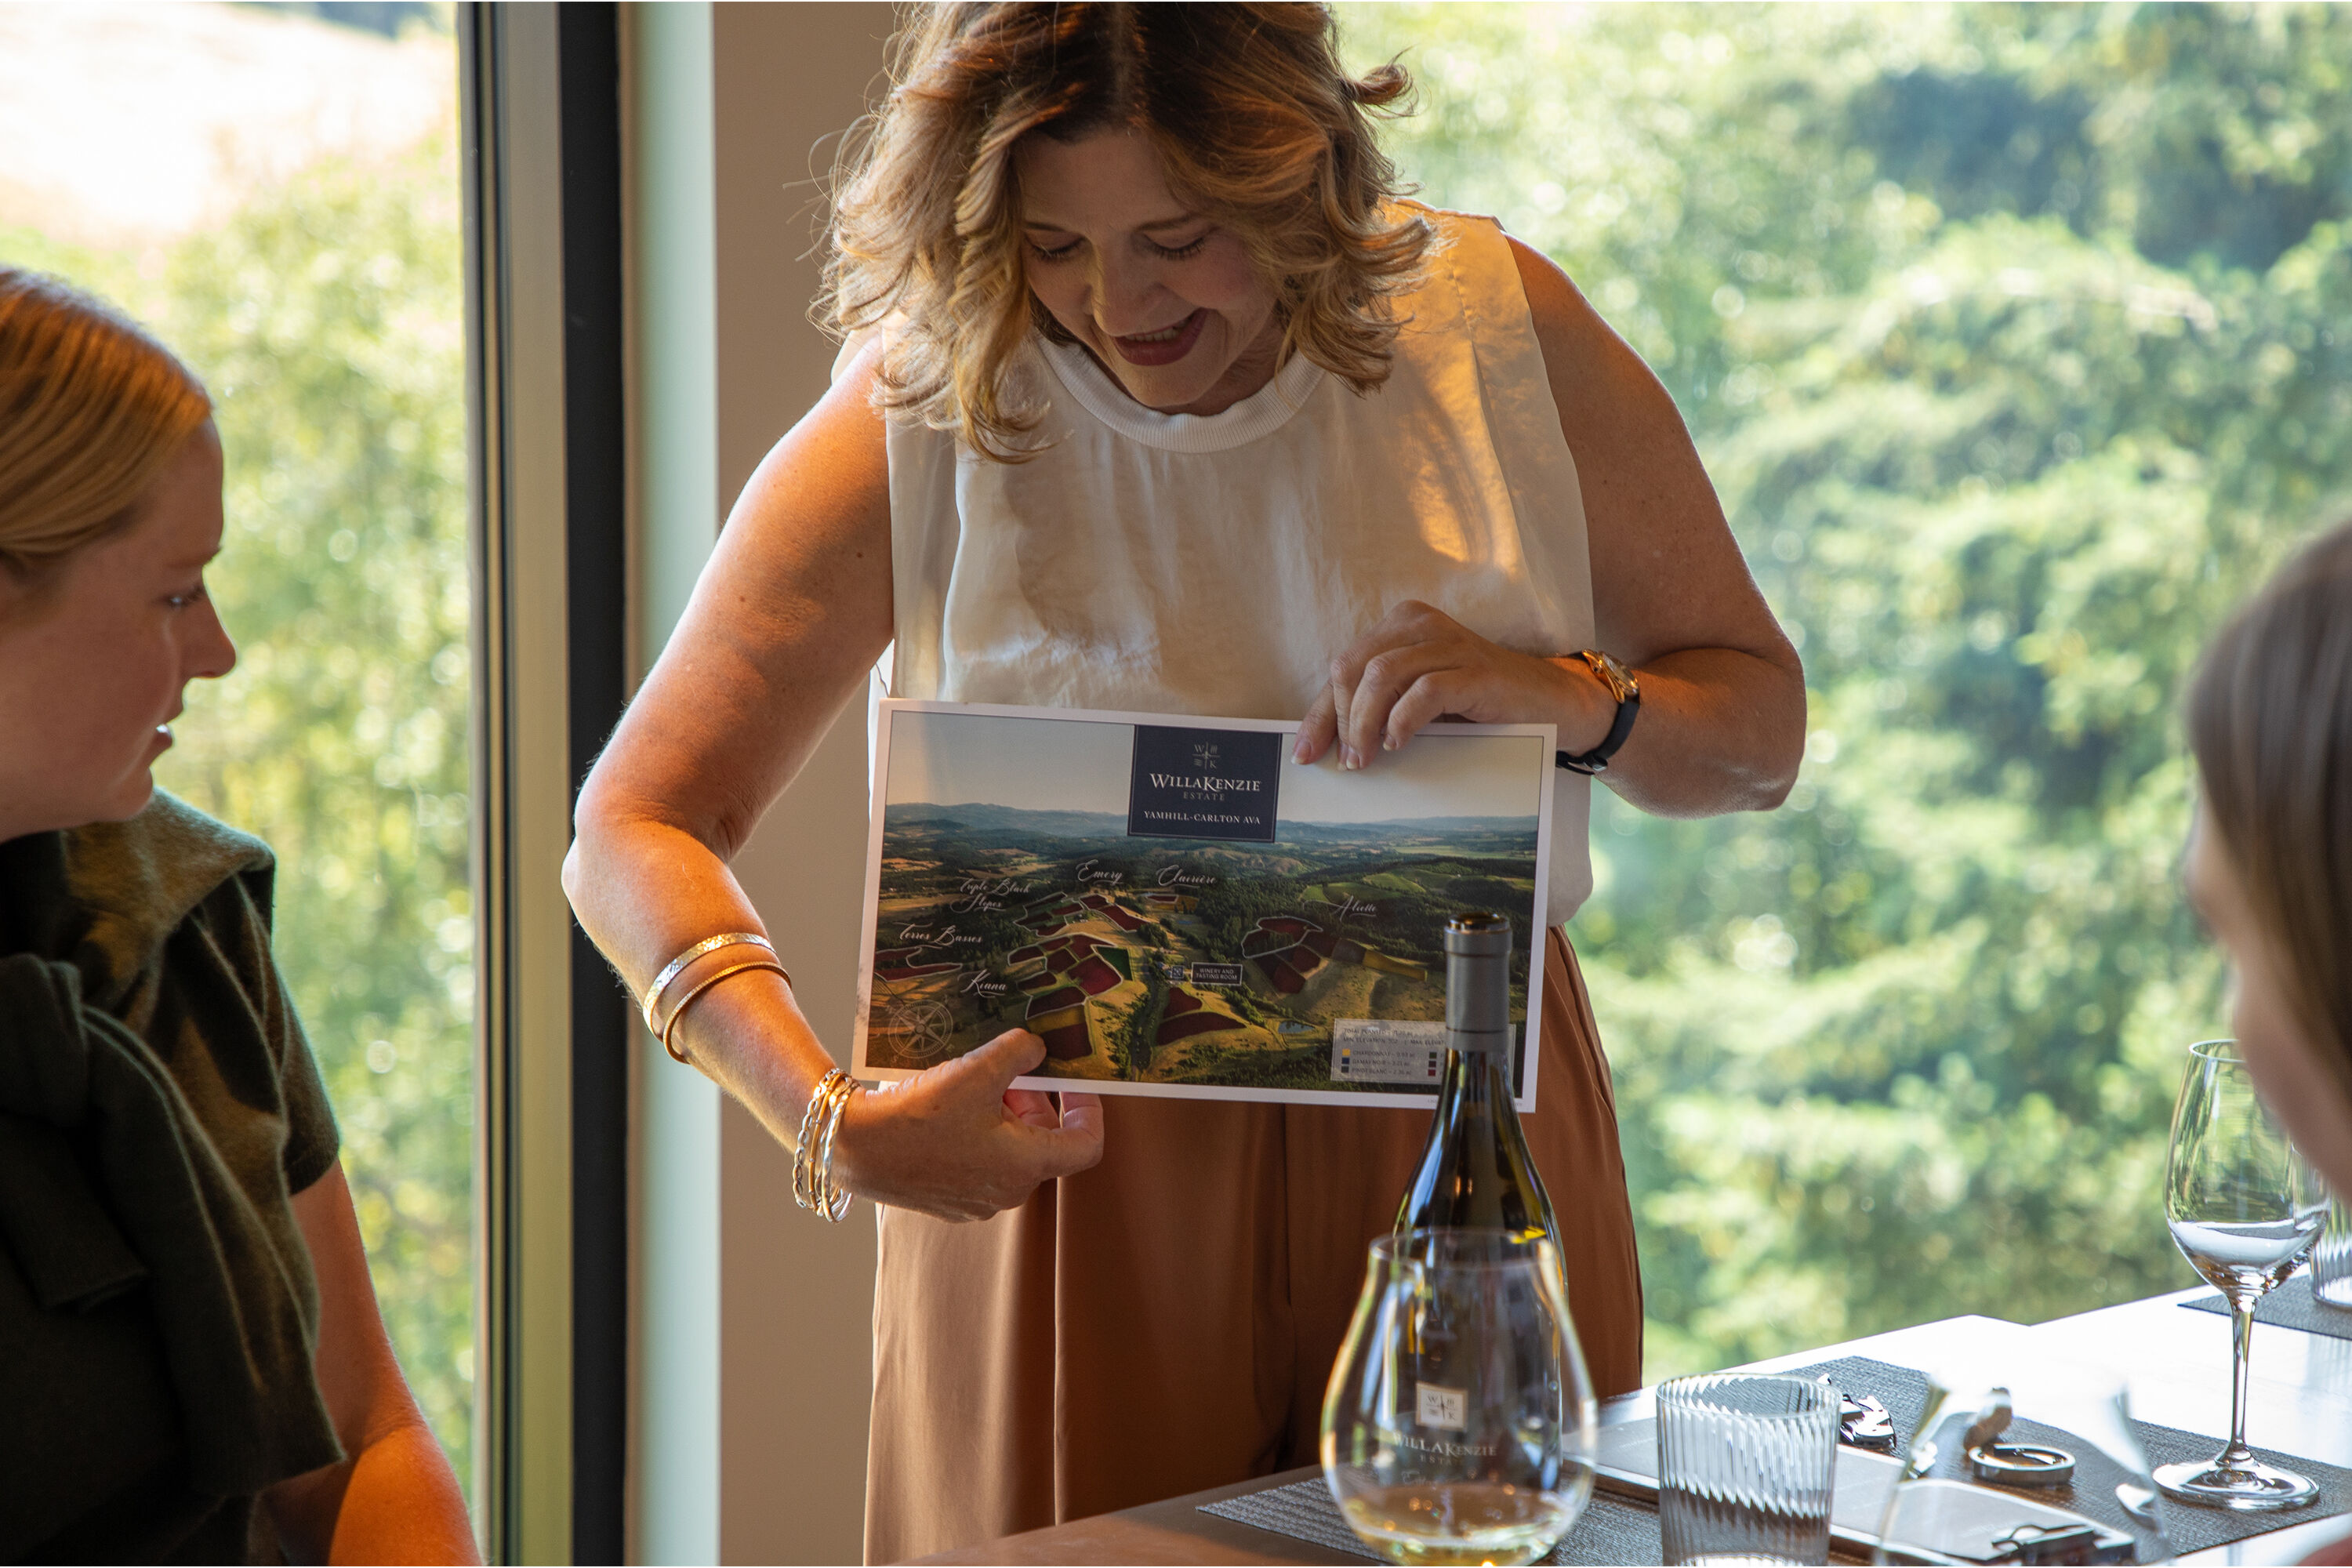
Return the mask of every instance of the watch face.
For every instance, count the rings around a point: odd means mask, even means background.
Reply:
[[[1602,650],[1587,650],[1584,657],[1612,689],[1612,694],[1620,703],[1638,691],[1638,684],[1632,671],[1614,657]]]

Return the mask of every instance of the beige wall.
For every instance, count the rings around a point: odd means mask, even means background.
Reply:
[[[875,1238],[872,1208],[862,1204],[837,1227],[794,1209],[789,1155],[731,1101],[722,1110],[720,1163],[719,1552],[722,1562],[823,1563],[860,1561]],[[835,348],[806,319],[817,276],[812,251],[820,187],[842,132],[879,87],[893,10],[885,4],[721,5],[713,8],[718,300],[718,437],[720,497],[731,502],[763,454],[824,391]],[[853,1013],[866,811],[864,713],[855,703],[734,864],[776,943],[811,1020],[845,1060]]]

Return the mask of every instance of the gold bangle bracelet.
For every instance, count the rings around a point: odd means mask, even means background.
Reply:
[[[854,1194],[834,1187],[831,1170],[835,1136],[846,1107],[859,1086],[845,1077],[829,1106],[820,1140],[814,1176],[815,1212],[830,1224],[842,1221],[854,1202]]]
[[[835,1203],[827,1168],[831,1131],[837,1123],[840,1111],[856,1087],[854,1080],[845,1074],[836,1079],[826,1098],[817,1131],[809,1150],[811,1209],[822,1216],[829,1216]]]
[[[641,1005],[641,1010],[647,1030],[659,1035],[656,1021],[657,1005],[664,992],[689,964],[703,955],[729,945],[748,944],[765,950],[773,958],[774,951],[767,938],[756,932],[738,931],[711,936],[690,945],[672,958],[658,973],[647,989]]]
[[[837,1068],[829,1068],[813,1089],[804,1110],[796,1142],[793,1184],[796,1205],[807,1210],[815,1206],[813,1183],[817,1131],[831,1092],[846,1077]]]
[[[753,971],[772,971],[783,978],[788,987],[793,984],[791,974],[773,957],[748,960],[730,966],[700,979],[683,996],[660,1028],[659,1037],[666,1051],[677,1061],[690,1066],[674,1044],[675,1032],[679,1021],[695,1001],[718,984],[734,975]]]
[[[832,1142],[844,1107],[857,1085],[838,1068],[829,1070],[814,1093],[803,1121],[802,1138],[795,1162],[794,1195],[796,1204],[830,1220],[838,1220],[847,1211],[847,1194],[836,1194],[831,1185],[829,1169]]]

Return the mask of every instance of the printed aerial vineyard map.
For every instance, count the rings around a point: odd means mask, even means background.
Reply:
[[[1137,1091],[1274,1098],[1435,1093],[1444,1055],[1444,921],[1469,910],[1496,910],[1522,934],[1512,966],[1515,1014],[1525,1018],[1529,938],[1538,935],[1551,733],[1441,725],[1370,770],[1291,763],[1287,734],[1241,721],[1125,721],[1125,716],[885,702],[877,735],[879,818],[870,847],[870,940],[857,1068],[884,1078],[921,1071],[1017,1029],[1045,1041],[1040,1076]],[[1523,1038],[1517,1075],[1528,1094]]]
[[[887,1078],[919,1072],[1020,1027],[1045,1042],[1040,1079],[1087,1081],[1112,1091],[1273,1099],[1434,1093],[1444,1059],[1444,921],[1469,910],[1498,910],[1519,931],[1514,1000],[1524,1018],[1530,935],[1539,935],[1553,737],[1541,727],[1438,726],[1363,771],[1295,762],[1291,734],[1274,721],[1196,720],[888,700],[877,722],[877,820],[869,844],[867,985],[855,1069]],[[1517,1067],[1521,1098],[1533,1090],[1522,1039]]]
[[[1334,1043],[1335,1019],[1444,1020],[1443,921],[1465,909],[1502,909],[1522,932],[1534,929],[1536,825],[1533,818],[1281,825],[1275,844],[1129,838],[1122,816],[981,805],[891,805],[884,832],[866,1060],[874,1068],[921,1068],[969,1050],[1011,1027],[1027,1028],[1045,1042],[1045,1077],[1108,1080],[1427,1093],[1434,1087],[1434,1060],[1424,1082],[1363,1081]],[[1525,1006],[1525,944],[1516,959],[1515,1004]]]

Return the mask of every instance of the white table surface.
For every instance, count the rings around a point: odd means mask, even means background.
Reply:
[[[2029,1326],[1976,1315],[1940,1321],[1759,1363],[1744,1370],[1784,1370],[1845,1356],[1863,1356],[1916,1368],[1958,1360],[1998,1363],[2006,1355],[2102,1364],[2125,1374],[2136,1419],[2227,1439],[2230,1415],[2231,1323],[2227,1315],[2185,1310],[2179,1303],[2213,1293],[2203,1287]],[[2257,1322],[2252,1352],[2246,1437],[2255,1445],[2352,1468],[2352,1341]],[[2306,1518],[2240,1542],[2181,1557],[2185,1564],[2287,1563],[2352,1531],[2352,1516]],[[1628,1400],[1619,1419],[1645,1412]]]
[[[1961,1362],[1997,1365],[2005,1359],[2068,1360],[2105,1365],[2126,1374],[2135,1416],[2144,1421],[2214,1436],[2217,1449],[2228,1433],[2231,1321],[2223,1315],[2183,1310],[2178,1303],[2208,1292],[2198,1289],[2031,1326],[1979,1316],[1953,1318],[1759,1362],[1740,1370],[1780,1371],[1851,1355],[1924,1369]],[[970,1546],[925,1561],[984,1563],[1362,1563],[1363,1559],[1200,1512],[1201,1504],[1313,1478],[1310,1467]],[[2352,1341],[2257,1323],[2252,1351],[2248,1437],[2256,1445],[2352,1468]],[[2296,1521],[2231,1545],[2182,1557],[2188,1564],[2287,1563],[2352,1531],[2352,1515]],[[1601,1412],[1604,1426],[1653,1414],[1647,1391],[1609,1402]]]

